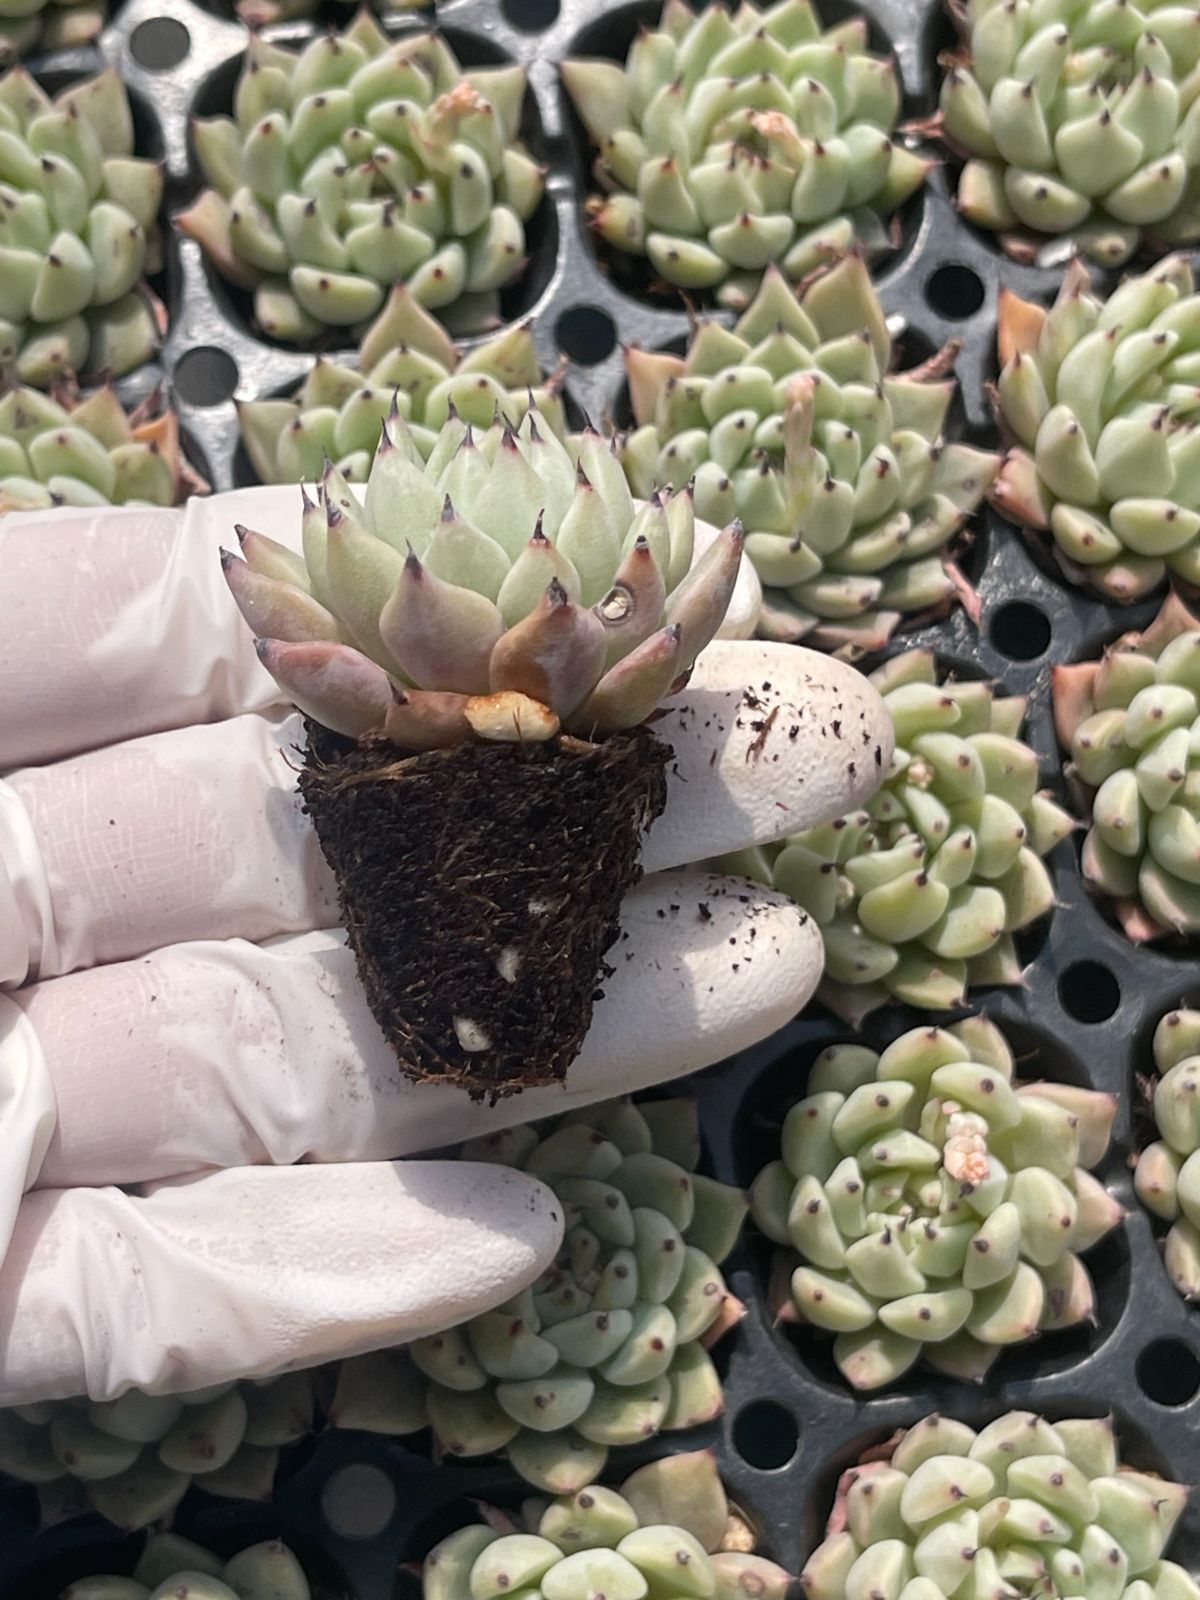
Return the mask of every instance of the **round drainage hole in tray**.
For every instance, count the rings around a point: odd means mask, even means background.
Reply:
[[[783,1406],[771,1401],[755,1401],[745,1406],[739,1413],[733,1425],[733,1443],[738,1455],[749,1465],[763,1471],[777,1470],[787,1466],[795,1456],[799,1440],[799,1427],[794,1417]]]
[[[1058,998],[1064,1009],[1071,1017],[1080,1022],[1093,1024],[1105,1021],[1115,1013],[1120,1003],[1121,993],[1116,976],[1101,963],[1084,959],[1069,966],[1060,976],[1058,982]]]
[[[1152,1342],[1139,1356],[1136,1365],[1137,1383],[1146,1396],[1162,1406],[1176,1407],[1186,1405],[1200,1390],[1200,1362],[1189,1348],[1178,1340],[1165,1339]]]
[[[984,301],[985,291],[983,282],[973,268],[957,263],[947,263],[935,269],[926,280],[924,287],[925,299],[930,308],[940,315],[950,320],[965,320],[978,311]]]
[[[990,618],[988,629],[992,644],[1012,661],[1031,661],[1042,655],[1049,646],[1052,634],[1051,622],[1040,608],[1028,602],[1019,600],[1009,602],[997,608]]]

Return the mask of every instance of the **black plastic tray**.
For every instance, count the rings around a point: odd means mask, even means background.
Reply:
[[[729,1265],[731,1285],[750,1307],[745,1321],[719,1348],[728,1408],[720,1423],[612,1456],[613,1481],[651,1454],[715,1443],[730,1494],[760,1525],[764,1551],[796,1572],[819,1537],[838,1472],[864,1448],[935,1409],[978,1424],[1015,1405],[1057,1415],[1114,1413],[1127,1461],[1200,1482],[1200,1315],[1176,1296],[1163,1269],[1154,1225],[1134,1200],[1129,1162],[1153,1027],[1166,1008],[1200,997],[1200,965],[1180,948],[1133,950],[1081,885],[1077,840],[1060,845],[1049,859],[1061,904],[1020,946],[1030,964],[1023,989],[977,996],[1019,1052],[1023,1077],[1056,1076],[1117,1094],[1121,1110],[1103,1176],[1130,1215],[1088,1258],[1098,1290],[1098,1323],[1005,1355],[979,1389],[920,1374],[870,1399],[852,1396],[814,1335],[772,1327],[764,1307],[770,1248],[750,1230]],[[445,0],[437,18],[466,62],[518,58],[530,66],[529,142],[549,167],[546,201],[530,226],[531,263],[525,284],[506,295],[506,314],[533,317],[538,351],[547,368],[569,355],[568,395],[595,418],[624,414],[622,343],[679,347],[689,328],[686,308],[624,294],[605,273],[581,219],[590,155],[558,84],[556,62],[574,51],[622,56],[637,23],[655,18],[658,5],[578,0]],[[321,1573],[340,1574],[355,1600],[415,1600],[418,1580],[400,1570],[488,1497],[515,1505],[524,1491],[503,1463],[431,1465],[415,1442],[333,1432],[299,1445],[286,1456],[271,1506],[230,1505],[192,1490],[174,1520],[178,1530],[228,1549],[279,1532]],[[1045,782],[1064,798],[1049,699],[1050,665],[1093,655],[1113,636],[1152,617],[1156,601],[1123,610],[1082,596],[1064,583],[1049,560],[990,512],[979,519],[966,565],[983,598],[979,629],[962,612],[896,642],[929,644],[950,667],[1031,697],[1026,736],[1038,751]],[[1013,265],[988,237],[962,224],[949,201],[954,172],[941,166],[903,213],[902,247],[876,271],[886,312],[904,322],[903,352],[917,361],[950,338],[961,338],[959,432],[977,442],[994,441],[983,384],[994,372],[995,301],[1000,283],[1048,300],[1060,272]],[[168,231],[162,292],[172,319],[160,363],[122,381],[131,397],[164,375],[173,387],[190,451],[217,489],[252,480],[238,437],[234,400],[286,393],[302,379],[312,355],[264,342],[191,244]],[[186,122],[227,104],[245,36],[222,0],[126,0],[97,48],[35,59],[33,68],[59,82],[113,61],[133,93],[145,150],[164,156],[171,212],[196,193]],[[709,1171],[744,1186],[775,1153],[782,1112],[801,1095],[812,1056],[848,1032],[816,1008],[767,1043],[697,1078]],[[130,1561],[139,1544],[90,1518],[37,1534],[33,1492],[0,1488],[0,1600],[49,1600],[72,1575]],[[877,47],[896,51],[910,118],[933,109],[939,52],[952,37],[935,0],[866,0]],[[922,1018],[895,1009],[868,1020],[865,1035],[879,1046]],[[1172,1551],[1200,1572],[1200,1514],[1190,1509]],[[290,24],[271,31],[282,39],[307,38],[313,25]],[[823,12],[832,21],[849,8],[835,0]],[[396,27],[428,25],[419,13]]]

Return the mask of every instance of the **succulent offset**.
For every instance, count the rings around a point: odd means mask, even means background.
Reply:
[[[1153,1043],[1153,1060],[1158,1079],[1153,1088],[1153,1114],[1158,1138],[1140,1153],[1134,1175],[1135,1190],[1143,1205],[1159,1220],[1170,1224],[1163,1243],[1164,1259],[1171,1281],[1185,1299],[1200,1299],[1200,1025],[1200,1011],[1183,1009],[1167,1013],[1156,1026]]]
[[[737,514],[746,528],[746,549],[768,591],[760,632],[794,643],[802,638],[834,648],[879,648],[902,618],[948,604],[962,583],[943,562],[947,543],[982,499],[999,466],[998,456],[942,437],[954,390],[952,347],[913,372],[890,374],[894,351],[884,314],[861,257],[854,253],[814,278],[796,295],[775,267],[732,329],[707,321],[693,339],[686,357],[629,349],[626,358],[635,429],[624,442],[624,462],[635,494],[648,494],[655,483],[694,481],[697,515],[719,526]]]
[[[67,49],[89,43],[102,29],[106,12],[105,0],[0,0],[0,58],[25,54],[33,50]]]
[[[956,0],[951,9],[964,39],[964,54],[950,57],[940,99],[940,132],[951,147],[966,159],[958,184],[957,207],[968,220],[1001,233],[1005,246],[1022,259],[1033,259],[1049,240],[1054,254],[1075,248],[1110,268],[1121,265],[1144,244],[1190,244],[1200,240],[1200,49],[1194,6],[1182,0],[1119,0],[1092,6],[1085,0]]]
[[[100,1573],[77,1580],[64,1590],[60,1600],[311,1600],[312,1590],[299,1560],[287,1546],[276,1539],[245,1547],[225,1561],[205,1547],[171,1532],[158,1532],[150,1537],[129,1576]]]
[[[1162,1558],[1189,1498],[1187,1487],[1121,1464],[1111,1421],[1106,1418],[1047,1419],[1015,1410],[977,1431],[958,1421],[934,1415],[904,1431],[885,1459],[872,1459],[843,1473],[826,1537],[800,1575],[807,1600],[867,1600],[886,1595],[901,1600],[949,1600],[969,1596],[1000,1600],[1039,1595],[1047,1600],[1198,1600],[1200,1588],[1182,1567]]]
[[[1048,311],[1002,289],[999,316],[1000,377],[993,396],[999,422],[1015,443],[991,492],[996,507],[1017,522],[1051,536],[1057,560],[1069,577],[1120,603],[1137,599],[1169,577],[1200,585],[1200,303],[1188,259],[1173,255],[1143,275],[1128,278],[1104,301],[1091,293],[1088,272],[1077,260],[1067,269],[1057,298]]]
[[[273,1486],[280,1448],[303,1437],[312,1428],[314,1405],[313,1375],[305,1371],[259,1382],[225,1384],[188,1394],[153,1396],[132,1389],[114,1401],[49,1401],[0,1411],[0,1472],[37,1487],[46,1523],[91,1510],[126,1531],[143,1528],[168,1516],[194,1482],[208,1493],[236,1499],[267,1499]]]
[[[114,68],[69,86],[51,98],[22,67],[0,76],[0,365],[12,368],[20,382],[41,387],[74,372],[104,372],[117,377],[146,361],[157,347],[159,333],[155,301],[140,286],[144,270],[154,270],[158,257],[157,220],[164,180],[156,162],[136,157],[133,120],[125,87]]]
[[[182,454],[177,417],[154,394],[131,414],[126,413],[111,385],[84,395],[62,382],[49,394],[21,385],[0,395],[0,512],[57,506],[144,503],[172,506],[188,491],[206,487]]]
[[[484,326],[498,311],[498,292],[520,274],[526,259],[525,224],[542,198],[543,170],[519,141],[526,82],[525,68],[515,65],[463,70],[446,41],[436,33],[405,34],[391,40],[364,9],[341,34],[321,35],[296,54],[252,35],[229,115],[196,120],[192,129],[197,159],[210,186],[178,221],[200,243],[221,276],[253,293],[255,320],[264,331],[284,341],[307,341],[325,327],[362,325],[377,313],[394,281],[404,281],[420,304],[454,315],[461,326]]]
[[[867,24],[859,17],[825,30],[808,0],[779,0],[770,6],[707,4],[696,14],[681,0],[666,0],[658,26],[637,35],[624,65],[592,58],[569,60],[562,65],[563,80],[597,152],[594,172],[602,194],[592,205],[593,230],[616,252],[646,258],[654,273],[677,288],[715,290],[722,304],[745,306],[766,267],[775,261],[794,282],[857,242],[874,249],[889,242],[886,219],[923,184],[929,163],[890,138],[900,110],[900,91],[893,62],[869,53]]]
[[[1081,791],[1090,813],[1082,854],[1083,879],[1090,889],[1113,900],[1113,910],[1127,935],[1137,943],[1170,935],[1191,937],[1200,932],[1200,678],[1200,620],[1172,593],[1149,628],[1117,638],[1099,661],[1054,667],[1054,710],[1060,741],[1069,754],[1068,775]]]
[[[694,1102],[679,1099],[635,1105],[624,1099],[586,1108],[549,1123],[511,1129],[464,1144],[462,1157],[514,1166],[546,1182],[566,1208],[566,1232],[557,1260],[526,1292],[460,1327],[418,1341],[384,1361],[370,1356],[342,1364],[330,1414],[338,1425],[404,1432],[429,1425],[441,1454],[460,1458],[503,1453],[522,1478],[551,1494],[573,1494],[603,1472],[609,1450],[713,1419],[723,1410],[722,1386],[705,1347],[741,1315],[741,1306],[728,1292],[718,1266],[735,1244],[747,1207],[741,1192],[696,1172],[701,1146]]]
[[[592,430],[582,435],[575,462],[536,406],[515,426],[505,418],[478,432],[453,411],[426,456],[398,409],[386,420],[361,507],[336,468],[326,471],[315,502],[304,496],[304,561],[259,532],[241,531],[243,560],[226,553],[221,558],[232,593],[258,639],[261,661],[300,708],[327,727],[351,737],[380,730],[411,751],[458,745],[474,737],[549,739],[561,724],[592,734],[636,726],[646,718],[720,627],[736,580],[742,544],[740,526],[728,527],[694,560],[692,497],[683,489],[635,508],[614,450]]]
[[[365,481],[386,418],[396,402],[422,455],[427,457],[453,406],[462,419],[483,430],[491,424],[497,408],[518,422],[531,403],[561,438],[566,425],[557,384],[544,380],[528,326],[517,325],[464,354],[403,284],[396,284],[384,308],[360,341],[357,369],[319,356],[294,398],[247,401],[238,405],[242,436],[258,477],[268,483],[320,478],[328,458],[349,482]]]
[[[1091,1173],[1107,1152],[1116,1106],[1115,1097],[1063,1083],[1016,1083],[1013,1053],[1000,1029],[979,1015],[945,1029],[920,1028],[901,1035],[880,1054],[856,1044],[831,1045],[813,1063],[805,1097],[790,1108],[782,1128],[782,1157],[762,1170],[751,1189],[752,1216],[770,1241],[789,1248],[791,1317],[833,1336],[833,1356],[843,1375],[859,1391],[894,1383],[920,1359],[954,1378],[981,1380],[1005,1347],[1094,1319],[1094,1290],[1081,1256],[1121,1221],[1123,1211]]]
[[[595,1483],[549,1501],[526,1501],[518,1519],[485,1508],[489,1521],[465,1525],[438,1543],[425,1559],[421,1574],[424,1600],[460,1600],[467,1594],[489,1600],[511,1593],[540,1594],[547,1600],[585,1600],[602,1595],[612,1600],[639,1600],[648,1593],[736,1600],[784,1600],[794,1580],[782,1567],[752,1552],[752,1533],[741,1514],[729,1506],[711,1450],[663,1457],[637,1470],[618,1491]]]
[[[1027,706],[1024,697],[1000,697],[983,681],[954,681],[938,670],[932,651],[917,648],[894,657],[870,675],[893,719],[896,749],[888,776],[864,809],[795,836],[780,845],[725,858],[730,870],[744,871],[792,896],[820,923],[825,943],[825,977],[819,994],[837,1013],[855,1021],[889,999],[932,1010],[955,1008],[975,985],[1016,984],[1022,971],[1012,936],[1052,910],[1056,895],[1042,858],[1075,827],[1070,817],[1039,788],[1038,757],[1019,737]]]

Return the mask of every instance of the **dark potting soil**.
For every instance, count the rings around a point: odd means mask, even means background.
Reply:
[[[300,791],[338,885],[341,911],[370,1007],[406,1075],[461,1085],[475,1098],[496,1098],[562,1078],[582,1045],[602,982],[612,972],[602,958],[618,935],[621,900],[642,874],[638,859],[643,832],[664,808],[669,747],[643,728],[593,744],[565,736],[537,744],[478,743],[410,756],[383,739],[356,744],[310,721]]]

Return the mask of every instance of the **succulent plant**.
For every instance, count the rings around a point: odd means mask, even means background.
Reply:
[[[733,10],[717,2],[695,13],[681,0],[666,0],[657,29],[639,32],[624,65],[592,58],[568,60],[562,65],[563,80],[598,154],[594,171],[602,193],[591,205],[593,229],[616,252],[647,258],[651,269],[670,285],[687,290],[715,290],[721,303],[741,308],[750,300],[764,268],[775,261],[794,282],[857,242],[872,250],[888,243],[887,218],[923,184],[929,163],[892,139],[901,97],[893,62],[868,53],[868,24],[857,16],[825,31],[808,0],[779,0],[763,9],[747,0]]]
[[[1200,1588],[1182,1568],[1162,1557],[1189,1498],[1186,1487],[1122,1464],[1109,1418],[1069,1418],[1053,1423],[1032,1413],[1012,1411],[977,1431],[960,1421],[932,1415],[902,1433],[890,1447],[843,1474],[825,1539],[800,1575],[807,1600],[850,1600],[887,1595],[902,1600],[948,1600],[962,1595],[1014,1600],[1023,1595],[1062,1600],[1198,1600]]]
[[[1028,703],[1023,697],[998,697],[984,681],[954,681],[939,672],[932,651],[917,648],[895,656],[870,675],[892,717],[896,740],[892,767],[866,808],[772,846],[724,858],[728,870],[748,873],[796,899],[822,925],[826,975],[819,994],[835,1012],[855,1022],[889,999],[933,1011],[961,1006],[970,986],[1019,983],[1022,972],[1012,937],[1052,909],[1056,896],[1042,858],[1075,826],[1069,816],[1038,788],[1038,757],[1019,737]]]
[[[1126,934],[1137,943],[1172,934],[1191,938],[1200,932],[1200,725],[1200,620],[1172,593],[1148,629],[1123,635],[1108,647],[1100,661],[1054,667],[1054,711],[1060,741],[1069,753],[1068,775],[1091,808],[1082,854],[1083,878],[1091,891],[1113,898],[1113,909]]]
[[[404,34],[392,41],[364,9],[344,32],[317,37],[297,54],[252,35],[234,95],[234,115],[199,119],[192,125],[195,153],[210,186],[178,220],[184,231],[199,242],[222,277],[253,292],[257,325],[282,341],[308,341],[324,327],[362,325],[378,312],[392,283],[403,280],[421,304],[453,315],[463,329],[484,325],[497,314],[498,292],[522,271],[526,253],[525,224],[542,198],[543,171],[518,139],[527,79],[519,65],[463,70],[444,38],[434,33]]]
[[[1048,311],[1002,289],[999,310],[1000,377],[993,396],[999,422],[1015,443],[991,492],[996,508],[1022,525],[1050,535],[1055,556],[1068,577],[1119,603],[1136,600],[1169,576],[1200,585],[1200,431],[1194,418],[1200,405],[1200,304],[1188,260],[1174,255],[1141,276],[1128,278],[1105,302],[1091,294],[1088,272],[1077,260],[1068,268],[1057,298]]]
[[[49,1401],[0,1411],[0,1472],[38,1487],[46,1522],[88,1509],[123,1529],[140,1529],[170,1514],[195,1480],[207,1493],[238,1499],[266,1499],[271,1494],[280,1448],[303,1437],[312,1427],[314,1403],[313,1375],[305,1371],[259,1382],[228,1384],[180,1395],[149,1395],[132,1389],[114,1401]]]
[[[321,0],[237,0],[236,9],[239,19],[252,29],[259,29],[275,23],[305,19],[318,14],[321,8]],[[364,4],[377,13],[385,17],[432,7],[436,0],[364,0]],[[340,0],[347,10],[353,5],[353,0]]]
[[[1171,1225],[1163,1243],[1165,1263],[1172,1282],[1185,1299],[1200,1299],[1200,1153],[1200,1117],[1197,1112],[1197,1093],[1200,1088],[1200,1010],[1180,1009],[1164,1014],[1156,1028],[1153,1041],[1153,1058],[1158,1080],[1153,1089],[1153,1117],[1159,1137],[1140,1153],[1134,1174],[1135,1191],[1145,1207],[1157,1218]]]
[[[145,361],[157,347],[159,332],[156,301],[140,287],[143,271],[156,265],[158,245],[155,224],[162,196],[163,174],[155,162],[134,157],[134,125],[125,88],[114,68],[71,86],[52,97],[20,66],[0,76],[0,364],[13,368],[19,381],[42,388],[72,372],[104,372],[117,377]]]
[[[1106,1154],[1116,1108],[1114,1097],[1060,1082],[1016,1083],[1014,1057],[1001,1029],[977,1015],[946,1029],[924,1027],[902,1034],[880,1054],[862,1045],[838,1044],[823,1050],[812,1066],[805,1097],[790,1108],[782,1128],[782,1156],[762,1170],[751,1189],[752,1216],[769,1240],[788,1249],[790,1300],[785,1315],[834,1336],[833,1356],[843,1376],[859,1391],[892,1383],[921,1359],[956,1379],[982,1380],[1004,1347],[1094,1319],[1094,1287],[1080,1256],[1120,1222],[1124,1211],[1090,1172]]]
[[[999,466],[998,456],[941,437],[953,392],[953,345],[912,372],[892,374],[893,340],[861,256],[853,254],[811,278],[798,296],[773,266],[754,299],[730,331],[714,320],[702,324],[685,357],[631,348],[626,357],[635,428],[624,444],[624,462],[634,493],[647,495],[655,483],[684,481],[694,474],[697,515],[719,525],[738,514],[746,529],[746,548],[767,591],[760,633],[850,650],[879,648],[902,618],[946,604],[966,586],[944,560],[946,543],[980,502]]]
[[[1000,233],[1006,249],[1025,260],[1077,250],[1112,268],[1131,258],[1141,243],[1190,244],[1200,239],[1200,42],[1193,6],[1174,0],[1121,0],[1098,6],[1075,0],[955,0],[951,8],[964,39],[965,52],[950,57],[940,99],[940,133],[966,159],[958,185],[958,209],[971,221]]]
[[[169,1531],[150,1536],[130,1576],[99,1574],[78,1579],[64,1590],[60,1600],[310,1600],[312,1591],[300,1562],[288,1547],[277,1539],[252,1545],[223,1560],[208,1549]]]
[[[586,1600],[595,1596],[633,1600],[648,1593],[711,1597],[715,1600],[784,1600],[794,1580],[783,1568],[753,1552],[753,1532],[739,1513],[729,1506],[711,1450],[662,1457],[635,1471],[618,1490],[592,1483],[554,1499],[526,1501],[517,1517],[488,1509],[488,1522],[465,1525],[441,1541],[427,1556],[421,1572],[424,1600],[460,1600],[464,1594],[489,1598],[512,1593],[541,1594],[545,1600]]]
[[[25,54],[34,49],[46,50],[67,49],[89,43],[102,30],[106,9],[104,0],[0,0],[0,59]]]
[[[604,1471],[609,1448],[639,1443],[662,1431],[685,1429],[721,1414],[722,1386],[706,1348],[741,1316],[742,1307],[728,1292],[718,1266],[735,1244],[747,1207],[741,1192],[696,1172],[700,1141],[695,1102],[681,1098],[635,1105],[624,1098],[470,1141],[461,1147],[462,1158],[516,1166],[547,1183],[565,1207],[566,1232],[557,1260],[538,1281],[511,1301],[456,1328],[415,1342],[404,1351],[342,1363],[330,1414],[336,1425],[404,1433],[429,1425],[440,1453],[460,1458],[503,1453],[522,1478],[550,1494],[575,1494]]]
[[[543,379],[528,326],[516,325],[463,355],[436,320],[418,304],[406,286],[397,283],[384,308],[362,338],[356,369],[319,356],[294,398],[248,401],[239,405],[242,436],[259,479],[272,483],[318,479],[328,458],[349,482],[364,482],[394,399],[422,456],[427,457],[452,408],[475,428],[487,429],[497,408],[518,422],[531,404],[561,438],[566,424],[556,381]]]
[[[0,394],[0,512],[60,505],[94,505],[146,503],[168,506],[207,487],[182,455],[177,418],[154,393],[131,414],[127,414],[110,384],[84,395],[72,384],[60,381],[49,394],[22,385]]]

